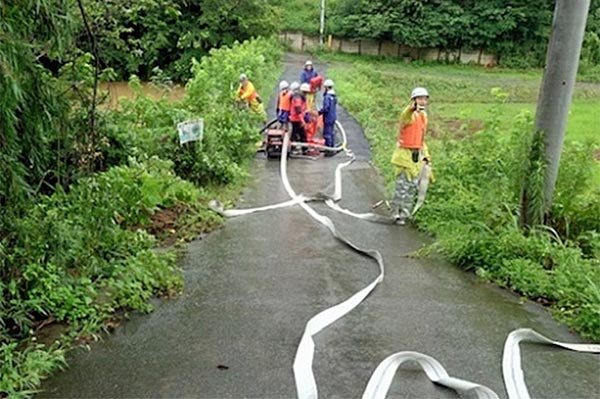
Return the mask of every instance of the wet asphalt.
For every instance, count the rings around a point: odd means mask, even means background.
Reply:
[[[185,291],[179,298],[159,302],[151,315],[136,315],[88,351],[79,348],[71,353],[68,368],[44,382],[42,398],[295,398],[292,362],[306,322],[316,313],[343,300],[372,281],[379,274],[376,263],[347,249],[333,238],[327,229],[310,218],[299,206],[231,219],[220,229],[190,244],[184,261]],[[380,250],[387,266],[385,280],[360,306],[316,336],[315,374],[321,398],[359,398],[374,368],[387,356],[398,351],[418,351],[434,357],[445,366],[450,375],[487,385],[505,399],[501,370],[502,348],[507,335],[514,329],[528,326],[555,340],[577,342],[581,340],[555,321],[544,308],[486,283],[440,259],[406,257],[430,241],[411,227],[375,224],[338,214],[319,203],[313,207],[333,220],[340,232],[362,247]],[[525,343],[522,347],[523,367],[531,395],[535,398],[600,398],[600,359],[594,355],[573,353]],[[341,108],[338,117],[349,135],[349,144],[359,159],[343,172],[343,207],[359,212],[369,212],[372,204],[385,197],[382,180],[369,162],[370,151],[359,124]],[[279,178],[279,163],[258,155],[253,165],[252,177],[237,207],[248,208],[288,200]],[[331,192],[334,167],[346,158],[342,155],[317,161],[294,159],[289,162],[289,180],[298,193]],[[388,398],[458,398],[455,392],[432,384],[416,365],[401,366]],[[284,76],[289,82],[298,78],[304,59],[297,55],[287,55]]]

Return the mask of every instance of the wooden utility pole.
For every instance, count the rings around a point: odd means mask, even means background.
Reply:
[[[522,192],[521,205],[521,220],[523,225],[530,226],[540,221],[534,216],[538,214],[547,215],[550,209],[557,178],[568,113],[571,103],[589,8],[590,0],[556,0],[551,34],[547,53],[545,69],[537,106],[535,125],[535,130],[543,135],[543,150],[545,165],[545,173],[543,183],[543,196],[542,209],[532,211],[532,190],[536,190],[531,185],[532,180],[530,176],[526,177]]]

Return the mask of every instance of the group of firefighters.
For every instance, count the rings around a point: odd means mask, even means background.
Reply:
[[[337,101],[332,80],[323,78],[314,68],[312,61],[308,60],[304,65],[299,81],[295,81],[290,84],[285,80],[280,82],[276,108],[277,120],[281,128],[288,131],[291,124],[291,138],[293,142],[314,143],[316,131],[321,127],[325,147],[335,148],[334,129],[337,117],[336,111]],[[247,102],[252,110],[266,117],[263,105],[257,91],[244,73],[240,77],[240,86],[238,92],[239,99]],[[317,110],[315,98],[317,91],[324,89],[322,107]],[[301,151],[305,154],[310,154],[315,151],[307,147],[303,147]],[[336,155],[334,151],[330,150],[325,153],[326,156]]]
[[[279,93],[276,110],[277,118],[281,128],[287,131],[291,123],[292,142],[312,142],[318,125],[322,125],[324,145],[332,149],[335,147],[334,129],[337,117],[336,111],[337,101],[333,81],[324,78],[315,70],[311,60],[305,62],[299,82],[295,81],[291,84],[282,80],[279,85]],[[412,91],[409,104],[402,112],[400,118],[400,127],[391,161],[396,170],[396,185],[391,205],[396,221],[402,225],[411,217],[417,192],[418,182],[422,169],[430,163],[430,156],[424,138],[428,123],[426,109],[430,97],[425,88],[418,87]],[[241,74],[238,95],[241,100],[246,101],[252,110],[266,116],[264,107],[253,85],[245,75]],[[321,109],[316,109],[315,95],[322,87],[324,91]],[[326,151],[325,156],[335,155],[335,151]],[[310,153],[310,149],[303,146],[303,153]]]

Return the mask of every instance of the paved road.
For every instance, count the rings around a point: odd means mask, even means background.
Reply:
[[[48,380],[40,397],[101,397],[292,398],[296,395],[291,364],[306,321],[319,311],[345,299],[371,281],[379,273],[375,263],[352,252],[334,240],[328,231],[297,207],[228,220],[223,228],[190,245],[185,261],[186,292],[178,299],[162,302],[152,315],[136,316],[103,341],[93,345],[91,353],[79,349],[72,354],[69,369]],[[404,255],[421,247],[427,240],[409,227],[377,225],[336,214],[318,203],[314,208],[332,218],[342,233],[362,246],[380,249],[386,263],[386,279],[362,305],[316,337],[315,374],[322,398],[359,398],[373,369],[386,356],[400,350],[419,351],[437,358],[453,375],[487,385],[505,398],[501,374],[502,347],[508,332],[520,327],[531,327],[556,340],[577,341],[563,326],[557,325],[546,311],[533,303],[520,304],[516,296],[485,283],[439,259],[411,259]],[[600,396],[600,365],[597,357],[524,344],[523,366],[533,398],[591,398]],[[342,109],[340,119],[350,136],[348,141],[360,158],[345,173],[343,206],[360,212],[369,211],[369,205],[384,197],[382,181],[368,162],[369,150],[359,125]],[[238,207],[250,207],[287,200],[278,175],[278,162],[257,159],[253,166],[253,177]],[[341,160],[337,157],[318,161],[292,160],[289,166],[290,181],[298,193],[329,189],[334,167]],[[399,370],[389,398],[458,398],[453,391],[434,386],[418,368],[407,365]],[[296,79],[303,60],[289,54],[283,76],[290,81]]]

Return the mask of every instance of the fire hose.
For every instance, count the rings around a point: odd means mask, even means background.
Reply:
[[[329,218],[316,212],[308,203],[315,201],[323,201],[333,210],[359,219],[385,223],[393,222],[393,219],[372,213],[356,213],[340,207],[337,203],[342,199],[342,170],[354,162],[355,158],[352,152],[347,146],[347,139],[343,126],[336,121],[338,129],[342,132],[343,142],[339,147],[331,148],[319,146],[319,148],[332,151],[344,151],[349,160],[336,166],[334,194],[330,196],[324,194],[310,195],[297,194],[289,183],[287,172],[287,154],[290,141],[288,134],[284,135],[280,165],[280,175],[284,188],[291,199],[282,203],[249,209],[224,210],[222,205],[214,200],[209,205],[212,210],[226,217],[234,217],[256,212],[265,211],[292,206],[299,206],[315,220],[325,226],[337,240],[354,251],[372,258],[377,263],[380,273],[372,282],[345,300],[316,314],[307,322],[296,353],[293,369],[298,399],[318,399],[318,389],[313,370],[313,362],[316,346],[313,337],[354,309],[369,295],[384,278],[384,263],[382,255],[376,250],[361,248],[343,236]],[[469,392],[479,399],[496,399],[499,395],[486,386],[451,376],[436,359],[422,353],[405,351],[393,354],[382,361],[373,372],[362,395],[362,399],[382,399],[386,397],[394,378],[397,369],[406,361],[416,362],[432,382],[459,392]],[[505,342],[502,364],[504,383],[509,399],[530,399],[521,365],[520,342],[528,342],[555,346],[577,352],[600,353],[600,345],[563,343],[551,340],[531,329],[517,329],[509,334]],[[309,145],[305,143],[292,143],[291,145]]]

